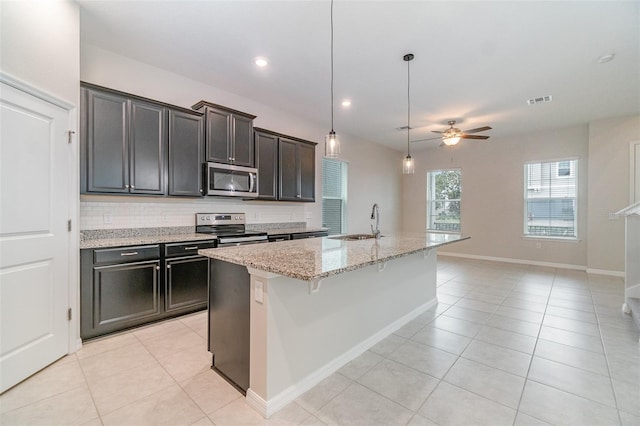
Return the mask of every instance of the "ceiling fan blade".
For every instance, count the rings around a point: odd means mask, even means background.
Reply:
[[[462,133],[461,138],[468,139],[472,139],[485,140],[489,138],[491,136],[475,135],[471,135],[463,134]]]
[[[445,132],[443,131],[432,131],[434,130],[430,131],[434,133],[439,133],[440,134]]]
[[[420,142],[428,141],[433,140],[441,139],[441,137],[432,137],[434,138],[429,138],[417,140],[412,140],[411,143]]]
[[[484,131],[493,129],[489,126],[485,126],[483,127],[477,128],[463,131],[463,133],[475,133]]]

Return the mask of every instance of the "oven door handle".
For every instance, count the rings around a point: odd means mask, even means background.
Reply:
[[[219,238],[218,247],[225,245],[233,245],[239,243],[253,243],[268,242],[268,239],[267,235],[256,237],[256,236],[228,238]]]

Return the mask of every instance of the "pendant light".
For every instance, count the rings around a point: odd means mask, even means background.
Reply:
[[[407,126],[407,156],[403,160],[403,174],[414,174],[415,170],[415,163],[413,159],[410,154],[410,91],[410,63],[414,58],[413,54],[409,53],[409,54],[404,55],[403,59],[407,62],[407,73],[408,77],[407,82],[407,101],[408,105]]]
[[[334,81],[333,70],[334,66],[333,39],[333,0],[331,0],[331,71],[331,130],[328,135],[325,136],[325,156],[331,158],[335,158],[339,156],[340,152],[340,141],[338,136],[334,130]]]

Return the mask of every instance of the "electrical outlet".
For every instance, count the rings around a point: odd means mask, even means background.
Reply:
[[[263,303],[263,299],[264,295],[263,293],[264,289],[264,284],[262,281],[256,280],[254,283],[254,295],[255,301],[259,303]]]

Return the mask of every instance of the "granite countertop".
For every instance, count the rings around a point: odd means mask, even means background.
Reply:
[[[195,226],[183,226],[181,227],[149,228],[137,228],[94,230],[85,230],[80,232],[80,249],[90,249],[140,245],[195,241],[216,239],[216,237],[208,234],[195,233]],[[325,231],[329,228],[321,228],[305,227],[304,223],[294,223],[295,226],[284,226],[287,224],[247,225],[247,229],[265,231],[269,235],[274,235]]]
[[[266,229],[267,235],[282,235],[298,233],[304,233],[315,232],[328,231],[328,228],[318,227],[319,228],[307,227],[298,227],[296,228],[276,228]]]
[[[350,271],[455,242],[470,238],[454,234],[432,233],[403,233],[394,235],[385,236],[378,240],[373,239],[350,241],[338,240],[330,237],[285,241],[266,245],[262,244],[199,250],[199,254],[213,258],[305,281],[311,281]]]
[[[205,240],[212,240],[217,239],[212,235],[193,233],[178,233],[180,234],[147,235],[124,237],[99,238],[93,239],[81,239],[80,244],[80,249],[89,249],[141,245],[156,244],[178,242],[183,242]]]

